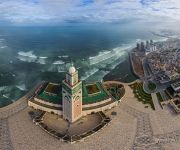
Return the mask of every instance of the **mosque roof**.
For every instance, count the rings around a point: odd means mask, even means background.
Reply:
[[[95,82],[97,83],[89,84],[83,84],[83,89],[82,87],[83,93],[82,91],[83,95],[83,104],[90,104],[99,102],[105,100],[109,97],[108,95],[102,86],[103,85],[99,82]]]
[[[40,99],[50,103],[57,104],[63,105],[62,104],[62,86],[63,85],[59,84],[48,83],[41,91],[38,95],[37,98],[41,98]]]
[[[99,82],[94,82],[96,83],[90,84],[83,83],[82,86],[82,101],[83,105],[96,103],[107,99],[108,98],[110,97],[108,95],[102,86],[103,85]],[[58,84],[48,83],[40,92],[37,97],[38,98],[47,102],[55,104],[59,104],[62,105],[62,85]]]

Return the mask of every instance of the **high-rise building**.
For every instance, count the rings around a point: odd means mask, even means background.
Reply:
[[[145,47],[144,42],[141,42],[141,52],[145,52]]]
[[[140,44],[138,42],[136,47],[139,52],[140,49]]]
[[[154,44],[153,40],[150,40],[150,44],[153,45]]]
[[[149,48],[150,47],[150,43],[147,39],[146,44],[146,48]]]
[[[63,118],[67,120],[72,123],[73,122],[79,119],[82,115],[82,83],[78,78],[78,72],[73,65],[69,68],[69,72],[66,75],[66,79],[63,81],[62,86],[62,91],[63,109]]]

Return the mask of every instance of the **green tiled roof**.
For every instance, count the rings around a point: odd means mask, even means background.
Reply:
[[[88,94],[86,87],[85,83],[84,85],[83,83],[83,90],[82,88],[83,92],[83,104],[90,104],[102,101],[108,98],[109,97],[105,91],[104,90],[100,82],[97,82],[95,83],[100,91],[101,92],[98,92],[94,94]]]
[[[46,101],[47,102],[57,104],[61,104],[62,106],[62,88],[60,85],[59,88],[60,88],[58,93],[56,94],[58,95],[52,94],[45,93],[47,92],[45,90],[48,85],[48,83],[42,90],[39,94],[38,97],[39,98],[42,100]]]
[[[93,84],[96,84],[99,90],[100,91],[94,94],[88,94],[86,87],[86,84],[83,84],[82,88],[82,92],[83,96],[82,101],[83,105],[88,104],[90,104],[102,101],[108,98],[109,97],[105,91],[104,90],[100,82],[97,82]],[[38,98],[40,98],[42,100],[46,101],[51,103],[58,104],[62,105],[62,92],[61,92],[56,95],[51,95],[45,92],[45,88],[39,93]]]
[[[61,93],[57,95],[50,95],[46,93],[44,91],[42,92],[38,95],[40,99],[41,99],[48,102],[56,104],[62,104],[62,97]]]

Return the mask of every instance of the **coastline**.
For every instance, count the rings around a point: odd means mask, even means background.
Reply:
[[[131,51],[129,52],[128,53],[129,60],[131,64],[132,65],[130,65],[132,73],[135,75],[133,76],[136,76],[138,80],[140,78],[138,74],[134,71],[133,63],[131,53],[133,52]],[[133,50],[133,49],[132,48],[132,50]]]
[[[42,85],[44,83],[42,82],[39,83],[35,86],[27,93],[23,96],[14,102],[8,105],[1,108],[0,109],[0,119],[3,119],[15,114],[16,113],[17,113],[22,110],[26,108],[28,105],[27,101],[33,97],[34,93],[38,87]]]
[[[131,56],[131,54],[134,48],[132,45],[132,43],[130,44],[132,47],[128,49],[125,49],[123,50],[127,52],[127,56],[126,60],[124,62],[120,62],[117,66],[108,73],[107,74],[103,76],[103,80],[107,81],[108,80],[112,80],[119,81],[123,83],[130,83],[140,78],[136,72],[134,71],[133,64]],[[125,76],[121,75],[122,76],[124,77],[120,77],[119,78],[118,73],[120,74],[124,72],[123,69],[123,68],[128,68],[130,71],[131,72],[123,75]],[[14,102],[0,108],[0,109],[3,108],[4,108],[12,104],[13,104],[21,99],[21,96],[20,98],[14,101]],[[114,73],[118,75],[116,77],[118,76],[118,79],[116,78],[113,78],[114,74],[113,76]],[[130,64],[128,67],[127,66],[127,64],[124,64],[124,67],[122,64],[125,62],[126,62]],[[166,40],[164,39],[160,40],[160,39],[157,41],[155,42],[160,42]],[[118,67],[121,71],[119,73],[118,71]],[[132,76],[133,79],[128,79],[130,78],[132,78],[128,76]]]
[[[132,68],[131,61],[129,55],[129,53],[132,51],[133,47],[132,49],[127,51],[126,59],[122,62],[119,63],[116,67],[103,77],[103,80],[106,81],[111,80],[112,82],[112,80],[121,82],[126,83],[130,83],[138,79],[139,77],[135,74],[134,73]]]

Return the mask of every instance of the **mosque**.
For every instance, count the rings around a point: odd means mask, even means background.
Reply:
[[[72,64],[68,72],[67,71],[65,80],[63,80],[61,84],[52,83],[48,82],[43,82],[43,84],[39,87],[38,88],[35,93],[35,96],[28,101],[28,105],[34,108],[35,109],[40,110],[61,116],[65,120],[66,120],[70,123],[72,123],[84,116],[98,112],[103,111],[110,109],[115,106],[119,103],[122,96],[122,85],[120,85],[112,83],[100,82],[96,82],[91,84],[87,84],[78,79],[78,71]]]

